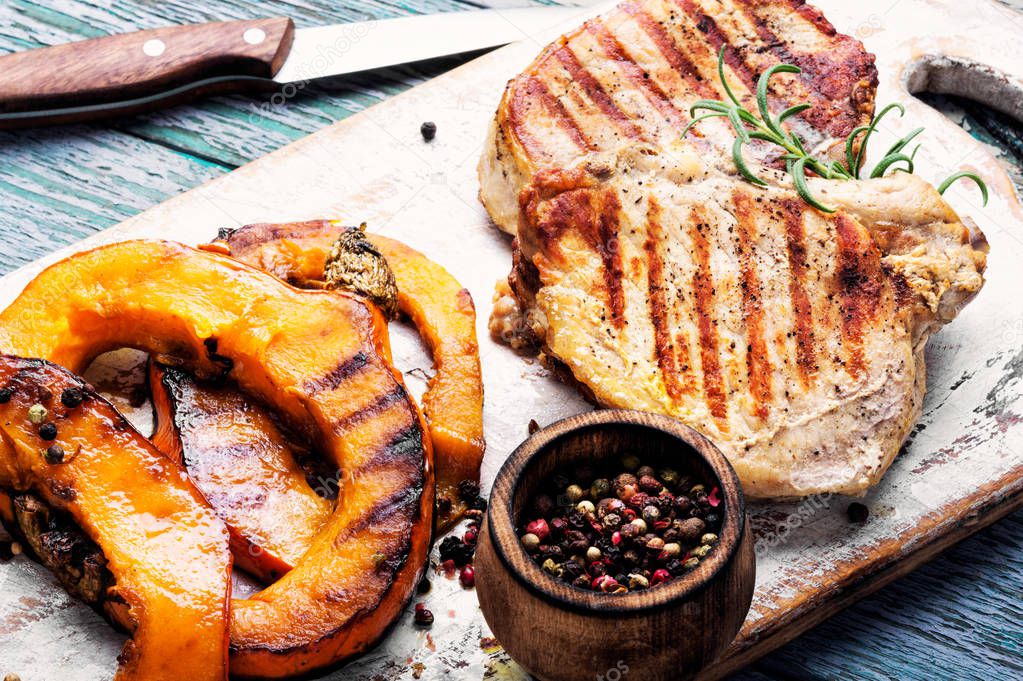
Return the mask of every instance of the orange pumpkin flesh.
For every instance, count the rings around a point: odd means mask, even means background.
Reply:
[[[294,439],[285,435],[266,409],[230,386],[201,383],[188,373],[150,361],[149,380],[156,423],[152,441],[157,448],[184,467],[190,478],[230,530],[235,564],[268,584],[291,570],[305,552],[334,509],[326,495],[337,492],[337,482],[330,474],[323,480],[324,495],[314,492],[297,460]]]
[[[229,375],[237,384],[303,429],[343,475],[337,507],[296,567],[273,585],[249,599],[232,601],[230,666],[232,675],[259,678],[281,678],[318,669],[365,650],[380,637],[413,593],[429,550],[433,502],[432,453],[422,417],[389,360],[385,324],[379,313],[354,297],[333,292],[300,291],[230,258],[169,242],[129,241],[77,254],[43,271],[0,316],[0,349],[17,355],[43,357],[79,373],[101,352],[125,345],[145,350],[168,363],[180,364],[202,376]],[[110,478],[120,487],[132,488],[133,474]],[[107,528],[114,535],[128,530],[116,524]],[[144,561],[144,550],[124,559]],[[161,637],[173,638],[177,633],[165,630]]]
[[[457,521],[466,508],[457,491],[459,482],[466,480],[478,481],[485,444],[483,433],[483,390],[475,325],[476,317],[471,295],[443,267],[401,242],[378,235],[366,234],[386,259],[398,285],[400,310],[412,320],[433,356],[436,371],[423,398],[423,410],[427,418],[437,463],[437,498],[445,501],[439,508],[438,525],[442,530]],[[268,272],[297,286],[311,288],[322,288],[324,265],[332,245],[343,227],[336,221],[319,220],[299,223],[249,225],[223,235],[212,247],[221,249],[235,258]]]
[[[231,586],[231,561],[227,531],[182,472],[164,458],[145,438],[132,428],[114,408],[67,371],[47,362],[0,355],[0,385],[14,390],[10,401],[0,405],[0,484],[6,488],[37,493],[49,505],[66,511],[102,550],[115,581],[110,601],[123,603],[119,614],[132,636],[121,655],[117,680],[226,680],[228,656],[228,609]],[[47,420],[57,426],[57,439],[45,441],[28,417],[30,407],[40,402],[48,410]],[[72,408],[62,406],[60,396],[65,388],[80,389],[86,396],[84,403]],[[62,463],[47,464],[42,453],[54,443],[67,452]],[[5,496],[5,521],[13,523],[9,497]]]

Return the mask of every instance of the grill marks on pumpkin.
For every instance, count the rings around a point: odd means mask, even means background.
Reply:
[[[349,474],[367,472],[405,460],[411,452],[423,448],[423,428],[411,405],[411,398],[403,385],[396,381],[390,381],[386,387],[382,385],[373,397],[363,405],[350,404],[350,410],[332,423],[332,430],[341,437],[356,430],[380,434],[372,451],[366,453],[364,460],[355,470],[344,471]],[[307,382],[304,387],[310,395],[325,392],[343,392],[358,382],[371,377],[370,370],[374,368],[365,352],[359,351],[349,358],[343,360],[323,378]],[[422,485],[422,468],[415,465],[416,470],[409,470],[409,486],[414,487]]]
[[[353,355],[340,361],[336,367],[322,377],[306,381],[303,387],[306,392],[314,394],[336,390],[340,385],[366,367],[369,362],[369,358],[363,351],[358,351]]]
[[[771,377],[772,372],[764,330],[763,292],[757,269],[756,242],[758,237],[753,202],[749,194],[738,190],[732,197],[737,223],[738,251],[740,270],[740,287],[745,334],[747,343],[746,354],[749,389],[753,402],[753,413],[761,419],[766,419],[772,394]]]

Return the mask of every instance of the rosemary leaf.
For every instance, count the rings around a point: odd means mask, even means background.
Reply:
[[[681,134],[681,138],[684,138],[691,128],[698,123],[704,120],[712,118],[727,117],[727,114],[721,113],[713,112],[711,113],[703,114],[693,119],[683,130]]]
[[[844,181],[860,178],[866,156],[868,142],[886,115],[894,110],[904,117],[906,108],[897,102],[885,106],[868,124],[855,127],[845,139],[845,161],[820,159],[808,153],[798,133],[785,131],[782,126],[785,120],[810,108],[810,103],[801,103],[789,107],[772,118],[767,97],[772,76],[777,73],[801,73],[800,68],[792,64],[775,64],[762,73],[757,82],[756,95],[759,118],[744,107],[727,82],[724,71],[726,46],[722,46],[718,54],[718,76],[729,101],[701,99],[690,107],[691,122],[682,130],[682,138],[698,123],[706,119],[727,117],[735,131],[732,153],[737,170],[744,179],[758,186],[767,186],[766,182],[753,173],[743,157],[743,146],[757,140],[773,144],[785,152],[778,157],[784,161],[798,194],[807,204],[826,213],[833,213],[836,209],[823,204],[811,194],[807,181],[807,169],[824,179]],[[920,148],[918,143],[910,154],[903,153],[907,146],[924,131],[918,127],[892,144],[870,174],[870,178],[881,178],[889,171],[913,173],[915,166],[915,157]],[[955,181],[965,178],[973,180],[980,188],[986,206],[989,191],[982,179],[974,173],[964,171],[953,174],[937,188],[942,193]],[[696,111],[709,112],[697,117]]]
[[[736,106],[741,107],[741,103],[730,88],[724,74],[725,55],[726,45],[722,45],[719,52],[718,59],[718,72],[720,81],[725,92],[728,97]]]
[[[886,156],[877,164],[871,173],[870,178],[873,179],[883,177],[889,168],[897,163],[902,162],[906,163],[906,172],[910,173],[914,173],[914,164],[912,158],[907,155],[899,153],[894,153]]]
[[[790,172],[792,175],[796,190],[799,195],[806,203],[819,210],[826,213],[835,213],[836,209],[825,205],[821,203],[812,195],[806,181],[805,166],[810,157],[804,156],[791,163]]]
[[[755,175],[748,167],[742,154],[742,147],[744,143],[743,138],[737,137],[733,145],[733,160],[741,175],[748,181],[759,186],[767,186],[767,183]]]
[[[859,178],[859,172],[857,164],[857,154],[854,153],[854,147],[856,138],[865,133],[871,127],[868,125],[856,127],[847,137],[845,142],[846,162],[846,168],[852,178]],[[863,146],[861,142],[861,151]]]
[[[776,73],[801,73],[801,69],[795,65],[783,63],[779,63],[771,66],[768,70],[761,74],[756,89],[756,94],[760,116],[761,120],[774,132],[779,135],[783,135],[780,126],[780,120],[776,122],[772,118],[768,107],[767,94],[770,78]]]
[[[689,112],[691,117],[695,117],[697,110],[708,110],[726,114],[730,107],[722,102],[713,100],[702,99],[694,103],[690,108]]]
[[[977,174],[966,171],[960,171],[951,175],[942,182],[937,188],[938,193],[942,194],[955,182],[961,179],[969,179],[975,182],[978,186],[981,192],[983,201],[982,205],[986,206],[989,198],[987,185]]]
[[[859,179],[866,153],[867,146],[869,139],[874,132],[881,121],[891,110],[898,110],[900,113],[900,117],[905,114],[905,110],[904,106],[898,103],[891,103],[885,107],[878,113],[867,127],[860,142],[860,147],[855,162],[855,167],[850,167],[851,174],[856,178]]]
[[[732,107],[727,114],[736,132],[737,138],[741,140],[744,143],[750,143],[750,138],[749,133],[742,121],[738,112],[738,107]]]
[[[916,137],[924,131],[924,127],[918,127],[907,135],[896,142],[885,152],[884,156],[886,157],[893,154],[899,153]]]
[[[783,134],[781,130],[781,124],[787,119],[807,109],[811,108],[811,103],[800,103],[786,109],[779,114],[775,120],[775,126],[776,130],[779,134]]]

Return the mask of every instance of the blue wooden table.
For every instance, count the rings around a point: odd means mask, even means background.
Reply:
[[[115,223],[446,70],[459,62],[450,58],[415,67],[404,67],[309,86],[285,106],[268,109],[245,97],[222,98],[106,124],[0,134],[0,275]],[[842,613],[746,670],[739,678],[750,680],[856,679],[1023,679],[1023,513],[1017,513],[967,540],[927,566]],[[180,23],[286,15],[302,26],[480,7],[477,0],[361,0],[343,5],[335,0],[266,0],[256,3],[239,0],[51,0],[44,2],[5,0],[0,7],[0,53],[108,34]],[[1023,189],[1023,127],[976,104],[931,96],[928,100],[964,125],[973,135],[997,147]]]

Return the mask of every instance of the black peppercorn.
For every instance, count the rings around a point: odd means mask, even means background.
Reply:
[[[684,573],[685,569],[681,560],[677,559],[671,559],[666,562],[665,567],[673,576],[678,576]]]
[[[558,562],[564,559],[564,555],[560,546],[556,545],[540,545],[540,554],[543,559],[550,558]]]
[[[423,122],[420,129],[423,140],[430,141],[435,138],[437,130],[437,125],[431,121]]]
[[[847,515],[850,522],[857,523],[865,523],[869,516],[869,511],[868,507],[861,503],[857,502],[849,503],[847,510]]]
[[[425,577],[423,577],[417,586],[417,593],[421,594],[425,594],[430,592],[432,585],[429,579]]]
[[[480,488],[479,483],[471,479],[465,479],[458,483],[458,491],[460,498],[464,501],[471,501],[480,495]]]
[[[13,395],[13,389],[6,387],[0,389],[0,404],[8,403]]]
[[[441,561],[452,560],[456,566],[461,567],[467,564],[472,560],[474,553],[474,548],[465,544],[460,538],[453,536],[449,536],[442,541],[439,547],[439,552]]]
[[[65,453],[63,449],[60,445],[54,444],[47,448],[44,455],[46,462],[50,464],[58,464],[64,461]]]
[[[468,506],[470,510],[487,511],[487,502],[482,496],[478,496],[468,502]]]
[[[574,580],[578,577],[583,574],[584,570],[583,567],[576,562],[572,561],[568,561],[562,565],[563,573],[563,577],[564,577],[570,580]]]
[[[69,408],[74,408],[80,405],[84,400],[84,394],[80,389],[72,387],[62,391],[61,397],[61,401],[63,405]]]
[[[57,435],[57,428],[51,421],[40,425],[38,432],[40,437],[45,440],[50,441],[54,440]]]

